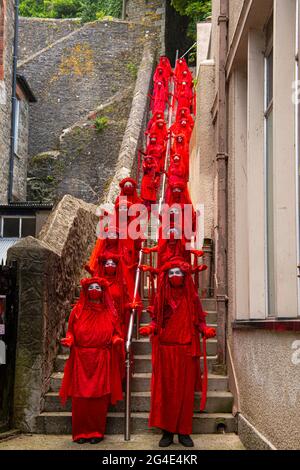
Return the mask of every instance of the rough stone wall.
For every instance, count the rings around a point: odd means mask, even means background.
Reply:
[[[123,139],[118,159],[115,167],[114,176],[103,198],[103,202],[109,203],[113,203],[119,191],[119,181],[124,178],[130,176],[135,177],[135,174],[138,149],[142,148],[146,126],[148,119],[149,94],[152,84],[152,76],[156,62],[155,43],[151,41],[145,44],[142,61],[139,70],[134,92],[131,109]]]
[[[18,56],[19,61],[25,60],[39,51],[49,46],[60,39],[70,34],[82,26],[82,25],[79,19],[58,19],[26,18],[20,17],[19,22],[19,32],[20,38]]]
[[[14,180],[13,193],[16,198],[21,201],[26,201],[27,189],[27,175],[28,153],[29,122],[29,104],[26,100],[22,99],[20,102],[19,132],[18,143],[18,147],[17,154],[14,160]]]
[[[28,177],[28,199],[37,201],[41,200],[50,202],[58,199],[67,193],[83,199],[88,202],[96,203],[104,199],[106,194],[110,193],[111,182],[118,189],[118,183],[123,174],[133,174],[133,165],[136,160],[137,151],[141,146],[146,123],[148,108],[148,96],[152,82],[152,72],[154,67],[156,43],[150,35],[145,44],[141,63],[138,69],[136,84],[134,90],[131,85],[119,92],[80,121],[64,131],[61,136],[58,150],[39,154],[30,159]],[[98,132],[95,128],[95,118],[108,117],[108,122],[102,131]]]
[[[102,22],[98,21],[86,24],[75,31],[23,61],[19,63],[19,70],[28,79],[39,103],[31,106],[29,152],[31,156],[47,151],[57,149],[59,144],[59,137],[63,130],[71,126],[97,107],[104,103],[114,95],[134,83],[136,69],[140,61],[143,48],[144,34],[144,28],[140,25],[115,20]],[[20,37],[20,44],[26,43],[26,34]],[[44,19],[42,24],[47,25]],[[25,32],[26,24],[22,30]]]
[[[16,260],[18,265],[19,305],[18,338],[16,358],[15,381],[14,426],[24,431],[35,432],[35,418],[43,407],[43,398],[49,387],[50,377],[64,327],[66,316],[70,311],[74,296],[75,290],[81,275],[82,267],[96,239],[95,229],[97,221],[95,214],[96,207],[69,196],[65,196],[50,215],[38,238],[28,237],[18,243],[8,251],[8,260]]]
[[[14,0],[6,0],[5,5],[4,41],[4,80],[0,80],[0,166],[1,170],[0,187],[0,204],[7,204],[8,179],[9,171],[10,142],[11,122],[11,101],[12,79],[13,42],[14,36]]]
[[[113,177],[113,169],[117,160],[130,109],[130,104],[133,90],[130,86],[103,105],[96,111],[92,113],[83,120],[65,130],[60,139],[58,150],[39,154],[30,159],[28,174],[28,199],[35,201],[42,200],[51,202],[59,199],[65,194],[71,194],[88,202],[97,203]],[[108,118],[108,124],[99,132],[95,127],[95,118]]]
[[[160,45],[160,50],[161,54],[165,54],[165,38],[166,30],[165,32],[166,22],[166,4],[167,0],[155,0],[151,1],[147,0],[128,0],[126,3],[126,17],[129,21],[133,21],[138,22],[144,25],[149,28],[158,29],[159,33]]]

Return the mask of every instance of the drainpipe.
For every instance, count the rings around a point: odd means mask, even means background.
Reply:
[[[126,6],[127,0],[123,0],[122,5],[122,20],[126,20]]]
[[[219,58],[218,109],[217,132],[217,149],[216,162],[217,184],[217,203],[216,244],[216,298],[217,302],[218,336],[218,360],[220,372],[225,369],[226,363],[226,339],[227,305],[228,301],[227,290],[227,163],[228,159],[227,148],[227,119],[226,96],[226,61],[228,46],[228,0],[220,0],[220,14],[218,18],[219,32]]]
[[[18,43],[19,15],[19,0],[15,0],[15,30],[13,52],[13,64],[12,87],[12,100],[11,123],[11,134],[10,151],[9,170],[8,193],[8,204],[13,203],[13,182],[14,162],[15,126],[16,104],[17,96],[16,98],[17,78],[17,65]]]

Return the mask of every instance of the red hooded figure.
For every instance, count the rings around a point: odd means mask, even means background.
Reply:
[[[160,171],[158,164],[155,158],[151,156],[145,156],[143,163],[143,176],[141,184],[141,197],[145,204],[148,205],[155,204],[157,200],[157,192],[159,188],[160,182],[160,175],[159,171]]]
[[[157,67],[158,67],[162,68],[164,72],[164,77],[167,85],[169,82],[169,81],[173,74],[171,66],[169,59],[165,56],[161,56]]]
[[[158,119],[154,121],[149,131],[149,135],[156,135],[157,137],[157,142],[162,145],[166,145],[166,144],[168,133],[166,124],[163,118],[162,119]]]
[[[181,107],[183,108],[177,108],[176,119],[176,121],[180,121],[181,119],[185,119],[188,123],[188,124],[193,130],[194,124],[194,120],[190,112],[190,109],[185,107]]]
[[[194,110],[194,94],[193,87],[186,81],[182,81],[177,84],[175,95],[175,99],[177,100],[177,108],[180,109],[184,107],[187,107],[192,113]]]
[[[193,129],[193,128],[188,120],[184,118],[180,118],[182,119],[176,121],[171,127],[170,130],[173,137],[177,137],[176,136],[181,134],[185,135],[187,143],[188,142],[189,143]]]
[[[162,267],[159,274],[157,294],[154,307],[152,321],[150,325],[140,328],[140,333],[145,336],[152,335],[152,359],[153,367],[151,387],[151,407],[149,423],[150,427],[157,427],[163,430],[164,434],[161,444],[169,437],[169,446],[173,440],[173,434],[179,434],[179,440],[186,440],[192,432],[192,423],[194,408],[194,392],[202,390],[200,366],[201,349],[200,344],[200,332],[206,337],[211,337],[215,336],[215,330],[206,326],[205,316],[191,276],[191,267],[180,258],[174,258]]]
[[[96,443],[103,439],[105,431],[107,410],[110,403],[115,404],[118,400],[122,400],[122,379],[124,375],[124,343],[118,322],[116,311],[109,290],[107,280],[96,277],[81,280],[82,288],[79,299],[70,315],[66,337],[60,341],[65,346],[70,347],[70,356],[66,364],[60,394],[61,399],[64,404],[68,397],[72,397],[72,426],[73,440],[79,443],[83,443],[87,440]]]
[[[183,80],[184,75],[183,74],[184,71],[188,72],[186,73],[191,73],[187,64],[185,58],[180,58],[178,59],[177,59],[175,67],[174,74],[175,79],[177,82]],[[187,76],[186,74],[185,76]]]
[[[172,148],[171,150],[172,154],[176,154],[181,156],[186,169],[188,180],[189,178],[189,146],[187,138],[185,134],[181,133],[176,135],[173,141]]]
[[[152,113],[155,114],[156,112],[160,112],[164,113],[168,100],[169,94],[168,89],[165,85],[163,81],[157,81],[154,85],[152,100],[151,107]]]
[[[116,198],[115,205],[117,205],[120,197],[126,197],[129,202],[133,204],[141,204],[141,200],[137,192],[137,182],[133,178],[127,177],[122,180],[119,184],[121,190],[119,196]]]
[[[159,111],[157,111],[152,117],[149,121],[148,124],[146,134],[150,134],[149,133],[154,123],[159,120],[164,120],[164,113]]]

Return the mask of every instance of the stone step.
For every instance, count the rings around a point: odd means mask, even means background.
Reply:
[[[131,384],[131,388],[133,392],[137,392],[148,391],[151,389],[151,373],[135,373],[132,377]],[[208,390],[213,391],[228,391],[228,377],[219,375],[212,374],[208,374]]]
[[[212,434],[220,432],[233,433],[237,433],[237,425],[235,417],[229,413],[195,413],[193,419],[193,433],[198,434]],[[36,417],[36,422],[35,433],[42,434],[52,434],[59,435],[72,433],[72,427],[71,412],[45,412]],[[149,429],[148,425],[149,413],[131,413],[131,430],[132,434],[150,432],[160,433],[161,431],[157,429]],[[125,425],[124,413],[110,412],[107,418],[106,434],[123,434]]]
[[[233,395],[229,392],[215,392],[209,391],[207,395],[206,412],[209,413],[229,413],[232,411],[233,399]],[[131,399],[131,408],[132,412],[150,412],[150,391],[144,392],[132,392]],[[45,397],[45,401],[44,412],[58,412],[71,411],[71,400],[68,400],[66,407],[61,405],[58,392],[49,392]],[[110,407],[110,411],[120,412],[124,412],[125,408],[125,402],[123,401],[113,406]],[[200,394],[195,393],[195,412],[199,410],[200,404]]]
[[[207,324],[217,324],[217,312],[213,310],[211,310],[203,309],[207,312],[206,321]],[[143,324],[147,324],[151,322],[151,318],[149,313],[145,310],[143,310],[141,314],[140,323]]]
[[[134,364],[134,368],[133,370],[135,374],[140,373],[148,373],[152,371],[151,356],[148,354],[143,355],[135,356]],[[63,370],[58,372],[54,372],[51,376],[50,381],[50,389],[53,393],[60,389],[63,376]],[[207,358],[208,372],[212,372],[214,364],[216,364],[217,360],[217,356],[208,356]],[[201,366],[203,369],[203,360],[201,357]],[[67,359],[65,357],[64,361]]]
[[[211,310],[209,311],[215,311],[217,310],[216,299],[212,298],[202,298],[201,301],[202,306],[205,311]]]
[[[151,354],[152,349],[152,345],[149,339],[150,338],[144,338],[142,337],[138,340],[134,339],[132,343],[132,347],[134,355],[140,355]],[[209,356],[213,356],[217,354],[217,340],[215,339],[208,339],[206,345],[207,343],[207,355]]]

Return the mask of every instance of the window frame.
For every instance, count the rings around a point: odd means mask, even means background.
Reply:
[[[274,13],[273,10],[265,26],[266,42],[266,47],[264,53],[264,158],[265,180],[264,198],[265,200],[265,277],[265,312],[266,319],[276,318],[276,312],[270,310],[270,285],[271,279],[269,266],[270,262],[269,249],[269,236],[270,232],[269,219],[269,212],[270,214],[269,206],[270,200],[269,189],[270,185],[269,180],[269,174],[268,170],[269,166],[269,137],[268,130],[269,118],[273,112],[274,86],[274,75],[272,78],[272,96],[269,101],[269,92],[268,85],[270,77],[268,71],[269,63],[269,59],[272,53],[274,61]],[[272,21],[271,35],[268,38],[268,31]],[[272,73],[274,73],[274,67],[272,67]],[[273,287],[275,291],[275,285]]]
[[[34,216],[28,215],[28,216],[8,215],[1,215],[0,218],[0,240],[5,238],[6,239],[12,238],[10,239],[17,238],[21,239],[25,237],[20,236],[22,235],[22,220],[25,219],[32,219],[36,221],[36,217]],[[17,237],[5,237],[3,236],[4,230],[4,219],[19,219],[19,236]]]

